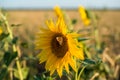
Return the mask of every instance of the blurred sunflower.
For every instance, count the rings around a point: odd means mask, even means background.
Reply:
[[[89,25],[91,21],[90,20],[88,16],[88,14],[86,10],[83,6],[80,6],[79,9],[78,9],[81,16],[81,18],[84,24],[87,26]]]
[[[46,24],[47,24],[47,28],[40,28],[40,32],[37,36],[36,41],[36,48],[38,49],[42,49],[41,53],[38,54],[38,57],[40,61],[41,62],[39,63],[46,62],[45,66],[46,70],[49,70],[50,71],[50,75],[52,75],[56,70],[58,74],[61,78],[62,74],[62,70],[65,69],[69,74],[69,65],[71,66],[74,71],[76,71],[76,62],[74,58],[76,57],[78,59],[84,60],[83,49],[82,50],[82,45],[81,45],[78,43],[76,38],[79,37],[79,34],[75,33],[68,33],[66,27],[66,26],[62,18],[58,18],[58,20],[55,25],[51,19],[51,21],[47,21]]]
[[[63,19],[63,13],[59,6],[55,6],[54,9],[55,13],[57,16],[58,17],[62,17]]]
[[[0,30],[0,36],[3,32],[2,28],[1,27]]]

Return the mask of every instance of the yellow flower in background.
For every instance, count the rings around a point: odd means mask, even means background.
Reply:
[[[85,25],[88,26],[90,23],[91,22],[89,18],[88,19],[88,14],[86,12],[85,8],[82,6],[79,7],[79,12],[82,20]]]
[[[2,28],[1,27],[0,30],[0,36],[3,32]]]
[[[75,33],[68,33],[66,28],[67,28],[65,24],[63,19],[62,18],[58,18],[58,20],[55,25],[51,19],[51,21],[47,21],[46,24],[47,24],[47,28],[40,28],[40,31],[38,35],[37,34],[36,43],[36,48],[38,49],[42,49],[42,50],[38,55],[38,57],[40,61],[40,63],[45,62],[46,62],[45,66],[46,70],[50,71],[50,75],[52,75],[56,70],[58,74],[61,78],[62,74],[62,70],[65,69],[69,74],[69,65],[71,66],[74,71],[76,71],[76,60],[73,58],[84,60],[83,50],[81,46],[78,42],[76,38],[79,37],[79,34]]]
[[[63,15],[62,11],[59,6],[55,6],[54,8],[55,14],[56,12],[57,17],[62,17],[63,19]]]

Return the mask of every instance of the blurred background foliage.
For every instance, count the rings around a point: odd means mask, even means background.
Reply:
[[[14,11],[0,11],[0,80],[120,80],[120,52],[120,34],[119,27],[115,29],[115,27],[112,31],[110,27],[109,29],[109,25],[106,25],[105,22],[103,24],[104,28],[101,26],[99,26],[101,18],[100,16],[96,14],[97,12],[86,9],[83,7],[79,7],[78,10],[74,10],[73,13],[68,10],[61,10],[62,14],[63,15],[67,25],[69,26],[68,28],[72,31],[74,31],[80,34],[81,34],[81,38],[78,38],[78,41],[82,42],[84,45],[85,60],[83,61],[78,60],[77,63],[77,72],[75,72],[71,69],[70,68],[70,73],[68,75],[64,70],[62,78],[59,78],[57,74],[55,74],[52,76],[50,76],[48,71],[45,71],[44,66],[46,64],[39,64],[39,62],[36,56],[40,51],[36,50],[35,51],[34,41],[36,32],[39,30],[38,25],[40,25],[44,26],[44,23],[46,19],[50,19],[51,18],[54,20],[58,19],[57,18],[54,13],[54,11],[41,11],[41,13],[32,14],[31,11],[27,11],[29,12],[28,17],[32,18],[28,21],[29,20],[23,16],[28,16],[27,15],[27,13]],[[34,23],[36,15],[38,15],[39,19],[36,24],[32,25],[32,21]],[[22,18],[23,22],[22,24],[20,21],[20,17]],[[16,14],[11,17],[10,14],[14,14],[12,13]],[[104,10],[102,14],[103,16],[105,11],[107,10]],[[26,14],[24,15],[22,16],[22,14]],[[44,13],[44,16],[40,16],[43,15]],[[72,18],[70,17],[73,16]],[[30,15],[31,12],[31,16]]]

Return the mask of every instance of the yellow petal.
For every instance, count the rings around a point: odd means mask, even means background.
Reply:
[[[77,71],[76,67],[76,63],[74,59],[73,61],[72,57],[70,60],[69,58],[69,63],[73,70],[76,71]]]
[[[84,19],[83,21],[86,26],[88,26],[90,23],[90,19]]]
[[[79,8],[79,12],[81,16],[81,18],[84,24],[87,26],[89,25],[91,21],[90,20],[88,17],[88,15],[84,7],[80,6]]]
[[[80,6],[79,8],[79,12],[81,16],[82,19],[86,19],[87,15],[86,17],[86,12],[84,7]]]
[[[55,26],[52,20],[48,21],[46,21],[47,26],[51,31],[55,32]]]
[[[64,66],[68,74],[69,72],[69,64],[68,66],[69,60],[68,62],[70,55],[70,54],[71,53],[67,52],[64,59]]]
[[[52,32],[47,28],[40,27],[39,29],[40,31],[38,32],[42,33],[43,32],[45,33]]]
[[[2,28],[1,27],[0,30],[0,36],[3,32]]]
[[[75,33],[70,33],[66,36],[73,38],[77,38],[80,37],[80,34],[78,34],[74,32]]]
[[[83,49],[81,48],[79,48],[75,45],[71,45],[69,50],[72,55],[79,59],[84,60],[84,58]]]
[[[63,17],[62,11],[61,10],[59,6],[55,6],[54,8],[55,12],[58,17]]]
[[[54,68],[50,70],[50,76],[52,76],[52,75],[55,71],[56,68]]]
[[[36,56],[40,59],[40,63],[41,63],[46,61],[48,56],[48,52],[47,52],[44,50],[42,50],[41,53],[40,53]]]
[[[67,28],[65,23],[62,17],[61,19],[59,16],[57,23],[56,22],[57,30],[57,31],[65,35],[67,32]]]
[[[50,52],[51,54],[48,58],[48,60],[47,60],[45,68],[48,69],[53,65],[54,65],[54,62],[55,64],[57,59],[55,55]]]
[[[63,66],[59,66],[57,69],[58,74],[61,78],[62,74],[62,70]]]
[[[50,66],[48,70],[50,70],[50,74],[51,76],[54,72],[56,70],[61,66],[59,62],[62,61],[60,59],[56,59],[54,63]]]
[[[38,41],[34,44],[36,44],[36,48],[34,49],[43,49],[50,48],[50,41]]]
[[[70,54],[71,54],[77,58],[82,60],[84,60],[84,55],[83,55],[83,48],[81,47],[81,44],[77,42],[76,40],[72,39],[71,37],[68,38],[69,52],[70,52]],[[78,47],[78,46],[80,46]],[[80,48],[79,48],[80,47]]]
[[[67,62],[65,65],[65,70],[66,68],[67,73],[69,73],[69,66]]]

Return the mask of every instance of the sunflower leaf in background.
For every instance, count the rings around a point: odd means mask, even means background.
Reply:
[[[4,55],[3,60],[6,66],[9,66],[12,61],[18,56],[18,53],[16,52],[5,52]]]
[[[40,76],[35,75],[34,78],[34,80],[55,80],[53,77],[49,76],[45,76],[45,74],[41,74]]]
[[[1,33],[0,37],[0,41],[1,41],[5,38],[9,36],[8,32],[7,34],[5,33]]]
[[[90,64],[94,64],[95,66],[96,62],[96,61],[89,59],[86,58],[83,62],[83,64],[89,65]]]
[[[9,68],[5,67],[1,69],[0,70],[0,80],[3,80],[7,73],[8,73],[8,69]]]
[[[11,27],[19,27],[23,24],[11,24]]]
[[[14,37],[12,41],[13,44],[16,44],[18,40],[18,37]]]
[[[72,19],[72,25],[75,25],[77,23],[77,19]]]
[[[78,42],[89,40],[89,38],[78,38]]]

